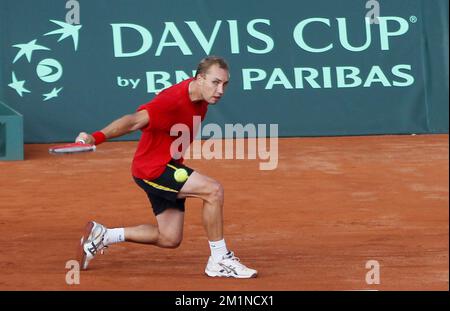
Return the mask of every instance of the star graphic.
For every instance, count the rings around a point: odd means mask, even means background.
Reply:
[[[36,44],[36,39],[24,44],[17,44],[12,46],[20,49],[20,50],[16,55],[16,56],[13,61],[13,63],[14,63],[24,55],[25,55],[29,63],[30,61],[31,63],[31,58],[33,51],[38,50],[50,50],[50,49],[44,46]]]
[[[44,94],[43,93],[44,98],[45,96],[44,101],[46,101],[50,99],[58,97],[58,93],[64,88],[62,87],[58,89],[54,88],[53,89],[50,93]]]
[[[24,92],[27,93],[32,93],[24,87],[25,80],[20,81],[18,80],[17,79],[14,72],[12,72],[12,81],[8,86],[12,88],[22,97]]]
[[[58,42],[70,36],[72,37],[74,44],[75,52],[77,49],[78,43],[78,39],[79,29],[83,26],[81,25],[73,25],[59,21],[53,20],[49,20],[52,22],[60,26],[62,28],[43,34],[46,36],[48,35],[61,34],[60,39],[59,37]]]

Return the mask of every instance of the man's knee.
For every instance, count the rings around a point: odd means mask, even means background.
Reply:
[[[209,200],[215,203],[219,203],[219,204],[223,203],[224,195],[224,191],[223,187],[220,183],[216,181],[212,181],[209,186],[210,190],[209,195]]]
[[[159,241],[161,245],[162,246],[166,248],[178,248],[180,245],[182,241],[182,236],[175,236],[161,235],[160,233]]]
[[[178,248],[181,244],[182,240],[180,239],[175,239],[171,240],[168,240],[167,242],[167,246],[165,247],[170,248],[174,248],[172,249]]]

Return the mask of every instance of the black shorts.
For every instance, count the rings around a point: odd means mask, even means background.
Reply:
[[[166,165],[166,169],[164,171],[158,178],[151,180],[137,178],[133,176],[135,181],[146,193],[152,206],[155,216],[156,216],[169,208],[174,208],[184,212],[185,210],[185,199],[178,199],[177,196],[179,192],[186,182],[187,179],[181,182],[175,180],[174,172],[178,169],[185,169],[189,176],[193,173],[192,169],[184,165],[171,161]]]

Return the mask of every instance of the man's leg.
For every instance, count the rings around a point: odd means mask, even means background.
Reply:
[[[203,222],[209,241],[218,241],[223,239],[223,189],[221,185],[213,179],[195,172],[195,170],[189,178],[180,191],[177,196],[178,199],[183,199],[187,197],[196,197],[202,199],[204,203],[203,208]],[[167,209],[156,216],[157,222],[157,226],[150,224],[144,224],[132,227],[128,227],[124,228],[125,241],[146,244],[152,244],[160,247],[175,248],[181,243],[183,232],[184,216],[184,212],[176,209]]]
[[[221,185],[213,179],[195,172],[193,172],[179,193],[177,198],[196,197],[204,200],[203,211],[203,222],[209,241],[215,241],[223,239],[223,189]],[[125,241],[146,244],[151,244],[162,247],[174,247],[178,246],[182,239],[184,219],[184,212],[176,209],[168,209],[156,216],[157,220],[157,226],[148,224],[125,228]]]
[[[211,253],[205,271],[208,276],[219,277],[251,278],[257,276],[257,271],[249,268],[242,264],[238,258],[234,256],[234,253],[227,250],[225,242],[223,238],[223,209],[224,195],[223,187],[216,181],[206,176],[200,174],[193,171],[177,195],[177,199],[184,199],[188,197],[195,197],[203,200],[203,223],[210,243]],[[184,216],[184,212],[181,210],[170,208],[157,215],[158,226],[148,225],[149,224],[132,227],[113,229],[111,230],[121,230],[121,237],[125,236],[126,241],[141,243],[152,244],[161,247],[175,248],[181,243],[183,231]],[[108,237],[108,229],[101,225],[93,223],[93,227],[91,227],[89,237],[94,236],[96,240],[92,244],[89,238],[85,243],[83,238],[81,244],[85,249],[84,256],[81,261],[83,269],[87,268],[88,263],[101,248],[97,248],[98,244],[102,246],[103,240],[102,235]],[[95,249],[91,256],[86,250],[91,244]],[[99,235],[92,234],[98,231]],[[106,239],[107,246],[109,238]],[[100,230],[96,230],[97,226]]]
[[[205,272],[208,276],[217,277],[252,278],[257,276],[257,271],[249,268],[242,264],[238,258],[233,255],[235,254],[227,249],[223,235],[223,214],[224,192],[222,185],[213,179],[209,177],[200,174],[194,171],[191,175],[178,194],[178,198],[196,197],[203,200],[203,223],[208,237],[211,250],[211,255],[205,268]]]
[[[89,263],[99,251],[103,251],[103,248],[111,244],[126,241],[138,243],[149,244],[165,248],[175,248],[179,246],[182,240],[184,219],[184,212],[170,207],[156,216],[158,225],[145,224],[132,227],[109,229],[102,225],[92,221],[88,223],[84,234],[81,240],[77,256],[82,270],[87,269]]]
[[[200,174],[194,171],[189,178],[178,194],[178,198],[196,197],[203,200],[203,222],[209,241],[217,241],[223,239],[223,213],[224,193],[222,185],[213,179],[209,177]]]
[[[175,248],[179,246],[182,240],[183,234],[184,214],[185,213],[177,209],[169,208],[156,216],[157,222],[157,226],[149,224],[145,224],[137,226],[125,228],[125,240],[129,242],[148,244],[152,244],[156,246],[167,248]]]

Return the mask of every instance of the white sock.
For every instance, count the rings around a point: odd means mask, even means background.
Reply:
[[[216,263],[222,260],[223,256],[228,253],[228,252],[225,241],[223,238],[222,240],[216,241],[209,241],[210,248],[211,252],[211,255],[213,259]]]
[[[105,246],[116,243],[122,242],[126,241],[125,240],[124,228],[116,228],[112,229],[107,229],[104,240],[104,244]]]

